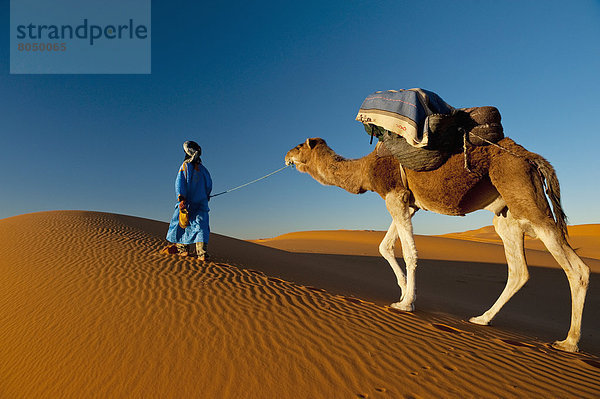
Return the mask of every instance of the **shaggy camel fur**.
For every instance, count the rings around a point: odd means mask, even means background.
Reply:
[[[583,309],[589,278],[589,268],[574,251],[566,239],[566,218],[560,204],[560,190],[554,169],[544,158],[528,151],[507,137],[495,146],[470,146],[467,151],[470,170],[465,169],[463,153],[455,154],[439,169],[425,172],[404,171],[394,156],[377,156],[377,149],[361,159],[349,160],[338,155],[320,138],[311,138],[286,153],[285,160],[287,164],[294,164],[299,171],[307,173],[324,185],[335,185],[355,194],[371,191],[377,192],[384,200],[393,220],[378,250],[394,270],[401,293],[400,300],[390,306],[405,311],[412,311],[415,298],[415,274],[417,258],[411,219],[418,208],[448,215],[463,215],[483,208],[494,212],[494,227],[503,241],[508,267],[508,278],[504,290],[490,309],[481,315],[470,319],[473,323],[487,325],[514,294],[525,284],[529,277],[524,252],[524,234],[539,238],[566,273],[570,287],[572,303],[571,325],[566,340],[554,342],[554,348],[572,352],[578,350]],[[399,237],[406,268],[406,277],[394,256],[394,244]],[[544,186],[554,210],[554,216],[544,191]]]

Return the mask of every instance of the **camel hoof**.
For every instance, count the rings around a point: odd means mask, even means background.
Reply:
[[[567,352],[578,352],[579,350],[578,345],[576,344],[570,343],[566,340],[562,340],[564,341],[557,341],[552,344],[552,347],[555,349]]]
[[[412,304],[402,304],[401,302],[397,302],[392,304],[391,303],[390,307],[396,309],[407,312],[412,312],[414,309],[414,305]]]
[[[489,320],[487,320],[481,316],[477,316],[479,317],[473,317],[469,319],[469,322],[474,324],[483,325],[489,325]]]

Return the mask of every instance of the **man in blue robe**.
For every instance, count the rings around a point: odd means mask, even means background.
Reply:
[[[209,219],[209,208],[208,204],[212,187],[212,180],[210,174],[200,160],[201,148],[195,141],[186,141],[183,146],[185,153],[185,159],[178,172],[175,184],[175,193],[178,200],[167,234],[167,240],[177,244],[178,253],[182,256],[193,256],[197,255],[198,259],[203,261],[208,258],[207,249],[210,234]]]

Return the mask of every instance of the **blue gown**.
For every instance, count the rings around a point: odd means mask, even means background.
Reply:
[[[209,209],[208,202],[210,194],[212,190],[212,181],[209,171],[200,163],[194,164],[188,163],[184,163],[178,172],[175,184],[176,198],[180,195],[185,197],[189,215],[190,224],[184,229],[179,226],[179,207],[177,202],[169,227],[166,239],[172,243],[189,244],[200,242],[208,243],[210,234],[209,219]]]

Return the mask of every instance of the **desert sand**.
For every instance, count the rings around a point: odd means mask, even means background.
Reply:
[[[488,229],[439,237],[417,237],[419,255],[417,312],[398,312],[386,307],[400,295],[386,261],[377,255],[378,232],[306,232],[253,243],[213,234],[209,248],[214,258],[208,263],[161,254],[168,224],[129,216],[83,211],[52,211],[0,219],[0,398],[463,398],[592,398],[600,396],[599,293],[598,226],[575,226],[571,240],[594,271],[584,314],[581,353],[573,354],[551,350],[546,342],[563,338],[568,328],[570,300],[565,276],[532,242],[528,240],[531,280],[500,313],[493,328],[471,325],[463,320],[488,309],[502,289],[507,274],[501,247]]]
[[[271,247],[294,252],[349,255],[380,256],[378,246],[385,235],[385,231],[366,231],[335,230],[331,231],[312,231],[288,233],[274,238],[254,240],[252,242]],[[505,263],[505,258],[501,240],[492,226],[487,226],[481,229],[438,236],[414,235],[420,259],[426,259],[499,263]],[[596,272],[600,272],[598,260],[600,260],[600,225],[568,226],[570,243],[581,257],[596,260],[587,264]],[[525,244],[528,264],[533,266],[560,267],[546,250],[542,242],[526,236]],[[403,256],[398,242],[396,252],[397,257]]]

